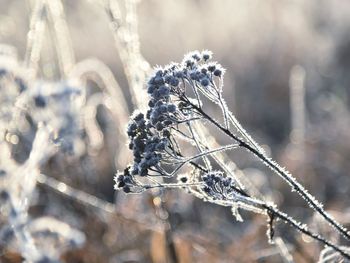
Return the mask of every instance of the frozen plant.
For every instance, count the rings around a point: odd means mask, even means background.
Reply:
[[[254,197],[247,192],[244,185],[233,175],[229,175],[220,170],[216,171],[212,167],[221,165],[215,157],[215,153],[241,148],[245,149],[256,157],[274,172],[281,177],[306,201],[308,205],[318,213],[332,226],[349,241],[350,237],[348,231],[325,211],[322,206],[291,174],[268,157],[261,148],[247,133],[229,110],[222,96],[224,70],[220,64],[211,61],[211,51],[195,52],[186,55],[181,63],[172,63],[167,66],[157,68],[147,83],[147,91],[150,96],[147,109],[133,114],[127,128],[127,133],[129,137],[129,147],[134,156],[133,163],[115,177],[116,184],[115,189],[121,189],[127,193],[138,193],[151,188],[183,188],[197,197],[221,205],[231,207],[236,219],[241,220],[238,209],[242,208],[254,212],[262,213],[268,215],[268,236],[272,240],[274,232],[274,220],[279,219],[305,234],[338,252],[349,260],[350,254],[339,246],[317,234],[310,231],[306,225],[300,223],[279,210],[276,206]],[[198,123],[205,123],[211,126],[227,137],[233,143],[213,149],[209,149],[207,141],[199,135]],[[210,103],[217,105],[222,113],[222,120],[216,119],[207,111]]]
[[[73,154],[74,150],[75,144],[79,144],[79,140],[82,136],[82,129],[80,109],[82,108],[83,102],[82,93],[81,89],[63,82],[49,82],[37,81],[28,91],[24,93],[17,99],[16,106],[29,115],[34,123],[37,124],[41,123],[52,130],[51,139],[54,144],[60,147],[61,150]]]
[[[9,64],[0,56],[0,101],[2,105],[0,112],[0,195],[1,201],[0,205],[1,215],[0,220],[1,226],[0,231],[1,241],[5,242],[4,246],[11,246],[20,252],[26,262],[58,262],[62,251],[82,245],[85,239],[83,234],[56,220],[43,217],[32,219],[28,213],[35,191],[36,184],[40,173],[40,168],[60,149],[66,152],[72,153],[81,136],[79,108],[80,89],[72,87],[64,83],[40,82],[36,79],[27,79],[28,73],[27,69],[19,67],[15,61]],[[29,148],[26,159],[21,162],[14,158],[12,148],[18,144]],[[5,236],[13,236],[16,242],[4,241]],[[50,244],[50,248],[43,245],[46,240]],[[48,225],[57,226],[52,230]],[[57,242],[50,242],[56,237]],[[48,224],[45,230],[44,224]]]

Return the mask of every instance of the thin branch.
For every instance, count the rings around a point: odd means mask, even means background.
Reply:
[[[350,240],[350,235],[347,229],[339,223],[326,212],[318,201],[286,170],[280,166],[270,158],[266,156],[261,152],[232,133],[230,130],[226,129],[213,119],[200,108],[193,104],[188,100],[184,100],[188,103],[197,111],[220,130],[227,135],[232,139],[239,143],[239,145],[255,155],[258,158],[264,162],[269,168],[275,172],[291,185],[292,189],[296,191],[309,205],[312,208],[317,212],[332,226],[347,239]]]
[[[101,212],[101,211],[105,213],[110,214],[130,223],[135,224],[152,231],[160,232],[162,230],[153,225],[150,225],[145,222],[142,222],[136,219],[132,218],[120,213],[116,209],[116,204],[108,202],[88,193],[78,189],[72,187],[64,183],[46,175],[40,174],[37,179],[38,184],[42,185],[51,189],[58,193],[63,195],[72,200],[93,208]]]

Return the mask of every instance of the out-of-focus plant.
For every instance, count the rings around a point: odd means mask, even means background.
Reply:
[[[119,130],[120,143],[113,153],[116,158],[116,164],[125,165],[127,155],[123,155],[126,137],[122,131],[123,124],[127,123],[128,106],[120,87],[111,70],[102,62],[96,59],[87,59],[76,63],[63,7],[61,0],[53,1],[38,0],[33,2],[25,56],[23,62],[18,62],[16,57],[6,52],[1,52],[0,63],[0,128],[1,156],[0,160],[1,188],[1,246],[18,251],[27,262],[58,262],[63,252],[83,245],[85,238],[84,234],[51,217],[40,217],[33,220],[29,214],[29,210],[36,196],[36,184],[40,183],[90,207],[94,207],[125,219],[126,217],[118,213],[113,205],[40,173],[40,168],[46,165],[49,160],[55,156],[58,151],[78,157],[85,154],[85,148],[97,152],[103,145],[103,134],[97,120],[97,108],[101,105],[111,112]],[[117,32],[116,41],[121,40],[120,52],[127,72],[139,72],[140,80],[135,84],[132,80],[138,79],[133,75],[127,77],[133,90],[140,89],[137,83],[143,83],[142,75],[147,63],[143,63],[143,68],[140,72],[134,68],[136,55],[135,44],[139,40],[127,42],[129,33],[133,32],[137,38],[135,27],[135,2],[126,2],[128,16],[125,22],[121,20],[118,29],[112,26],[113,32]],[[40,76],[40,63],[48,31],[52,35],[58,61],[60,80],[56,81],[48,80]],[[106,10],[113,22],[116,15],[115,10],[119,8],[116,1],[106,3]],[[101,90],[89,95],[87,81],[94,81]],[[126,220],[142,224],[130,218]]]
[[[28,75],[25,68],[23,70],[13,59],[10,67],[6,58],[1,58],[0,62],[1,66],[0,84],[1,94],[0,98],[3,103],[0,118],[1,136],[7,140],[1,140],[1,147],[0,170],[1,178],[0,188],[2,201],[0,207],[2,212],[1,219],[3,223],[1,231],[3,236],[14,236],[16,241],[11,243],[8,239],[3,240],[8,246],[12,245],[18,248],[24,258],[28,262],[56,262],[63,251],[83,244],[85,238],[83,234],[62,223],[46,217],[31,219],[28,213],[35,191],[36,182],[40,174],[40,167],[60,149],[69,153],[73,153],[75,144],[81,139],[80,133],[81,129],[79,114],[81,92],[79,88],[72,87],[65,83],[55,83],[41,82],[37,80],[31,81],[24,77]],[[11,148],[18,144],[28,144],[29,149],[27,158],[21,163],[13,157]],[[57,239],[56,245],[51,241],[49,246],[44,246],[46,239]]]

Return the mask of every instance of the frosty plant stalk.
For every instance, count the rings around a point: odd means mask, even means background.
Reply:
[[[52,157],[57,153],[59,149],[63,152],[73,154],[75,150],[74,146],[79,142],[81,130],[79,116],[81,89],[64,83],[46,82],[28,78],[28,68],[22,68],[13,60],[5,59],[0,56],[0,132],[1,138],[17,138],[16,144],[26,143],[30,145],[27,158],[21,163],[12,156],[12,141],[0,139],[0,208],[1,212],[0,241],[2,248],[16,248],[26,262],[58,262],[62,253],[68,249],[79,247],[84,243],[85,237],[81,232],[73,229],[68,225],[51,217],[32,217],[29,211],[35,196],[36,184],[40,175],[40,168]],[[11,240],[16,239],[15,246]]]
[[[327,213],[319,202],[287,171],[265,155],[264,151],[259,146],[243,128],[229,110],[222,96],[224,70],[220,64],[211,61],[211,51],[195,52],[186,55],[181,63],[173,63],[162,68],[157,68],[147,83],[147,91],[150,96],[147,110],[133,113],[127,128],[127,133],[130,141],[128,146],[133,153],[133,163],[115,177],[116,189],[121,189],[127,193],[139,193],[151,188],[182,188],[199,198],[224,206],[229,206],[238,220],[242,220],[237,208],[245,209],[267,215],[269,224],[268,232],[269,238],[273,238],[273,224],[275,219],[279,219],[312,238],[337,251],[345,257],[350,259],[350,254],[340,247],[321,236],[308,230],[307,226],[300,223],[279,210],[274,205],[249,195],[242,184],[237,178],[226,175],[222,170],[213,170],[213,164],[220,167],[215,154],[222,151],[229,151],[239,148],[243,148],[250,152],[274,172],[281,177],[306,201],[308,205],[318,213],[337,231],[350,241],[350,236],[347,230]],[[231,140],[231,144],[225,145],[214,149],[210,149],[207,142],[200,136],[197,127],[198,122],[209,124]],[[222,113],[222,117],[215,119],[209,112],[208,107],[211,104],[217,105]]]

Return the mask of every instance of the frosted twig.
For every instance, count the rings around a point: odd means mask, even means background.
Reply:
[[[72,187],[67,184],[60,181],[52,177],[50,177],[44,174],[39,174],[37,180],[38,183],[55,191],[58,193],[84,205],[91,207],[95,209],[99,212],[103,212],[114,216],[121,220],[126,221],[132,224],[136,224],[143,228],[153,231],[158,232],[162,230],[155,225],[146,224],[147,222],[140,221],[136,219],[120,213],[116,209],[116,204],[108,202],[88,193],[78,189]]]
[[[312,208],[317,212],[331,225],[340,233],[346,238],[350,241],[350,235],[347,229],[340,224],[325,211],[322,206],[302,185],[285,169],[280,166],[270,158],[263,153],[258,150],[235,135],[229,130],[221,126],[218,122],[213,119],[200,108],[193,104],[191,104],[193,108],[203,115],[214,125],[231,138],[240,144],[240,146],[246,149],[257,157],[267,165],[270,169],[274,171],[286,181],[291,185],[292,189],[296,191],[300,196],[304,198],[311,208]],[[190,103],[189,100],[185,102]]]
[[[126,11],[125,21],[122,20],[119,4],[116,0],[109,0],[104,7],[107,14],[111,22],[111,27],[118,52],[124,67],[125,74],[127,77],[132,95],[134,105],[140,106],[145,104],[144,100],[142,100],[144,92],[142,88],[146,78],[146,74],[150,71],[150,67],[147,61],[141,56],[137,29],[136,2],[135,0],[126,1],[125,5]]]
[[[74,51],[72,46],[71,39],[65,16],[64,9],[61,0],[45,0],[47,4],[48,16],[49,21],[52,23],[52,27],[54,34],[56,49],[58,57],[58,60],[62,76],[67,76],[73,67],[75,63],[75,58]]]
[[[30,25],[30,29],[27,35],[27,43],[24,62],[25,67],[29,68],[31,71],[31,76],[34,77],[36,76],[38,68],[38,64],[40,57],[40,53],[42,48],[45,32],[46,23],[45,19],[46,13],[46,7],[45,0],[36,0],[31,14]]]

